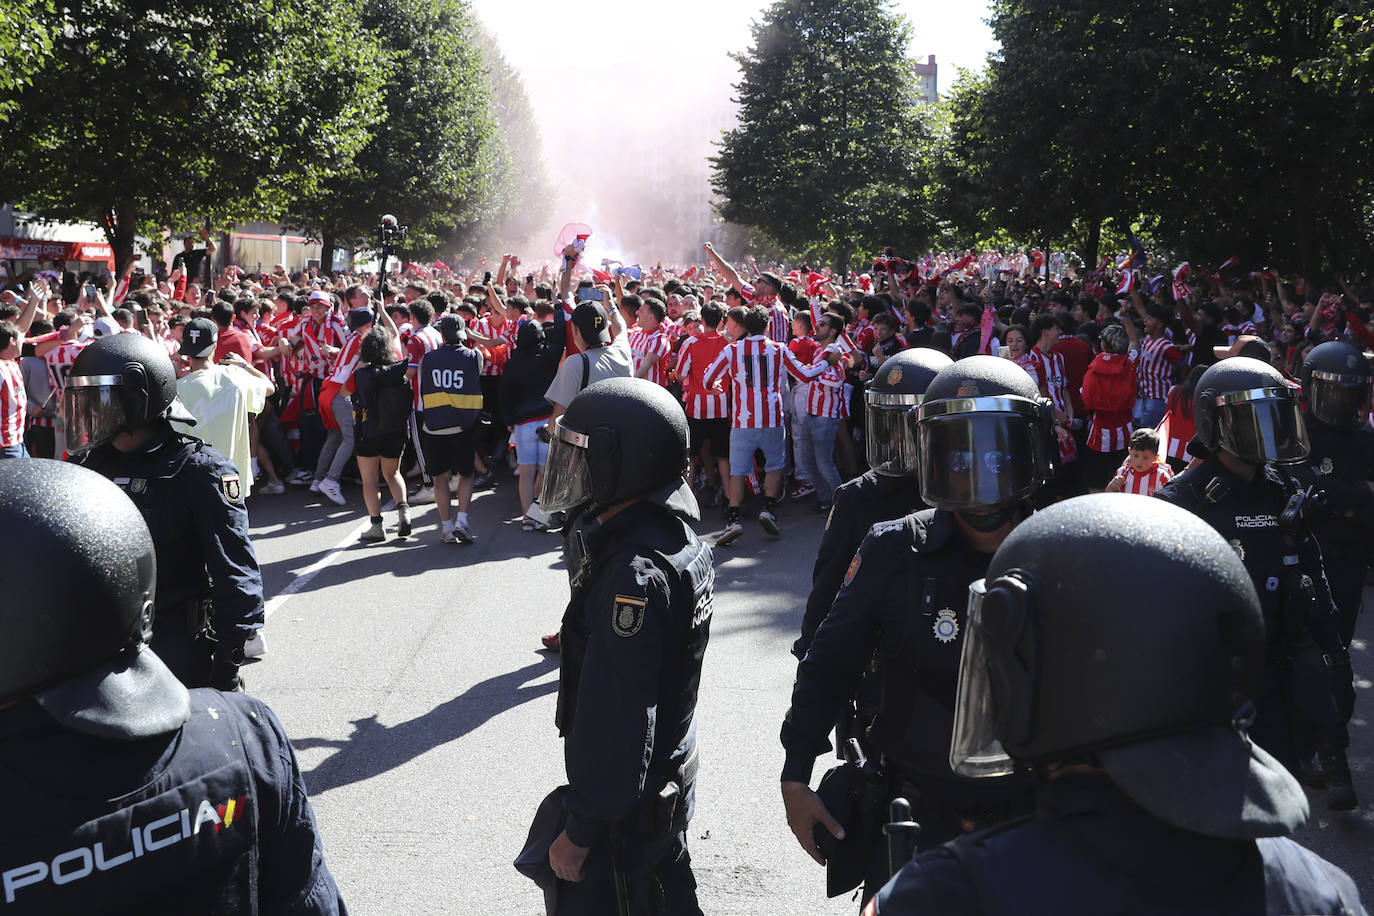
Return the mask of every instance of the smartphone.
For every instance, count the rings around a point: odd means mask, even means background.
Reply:
[[[601,302],[605,301],[603,291],[592,288],[582,288],[577,291],[576,301],[581,302],[588,301]]]
[[[96,287],[92,283],[87,283],[85,286],[85,294],[88,299],[96,299]]]
[[[1007,346],[999,346],[998,351],[999,357],[1004,358],[1010,358],[1010,348]]]

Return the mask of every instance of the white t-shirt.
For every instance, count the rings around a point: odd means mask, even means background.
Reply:
[[[628,341],[629,333],[623,330],[610,344],[568,357],[561,365],[544,397],[551,403],[561,405],[566,408],[574,396],[582,390],[582,378],[585,364],[590,360],[590,364],[587,368],[587,386],[609,378],[619,377],[628,378],[633,375],[633,358]]]
[[[239,474],[244,494],[248,492],[253,482],[249,446],[249,414],[262,413],[269,383],[238,367],[212,364],[205,369],[192,371],[177,381],[178,397],[198,422],[194,427],[174,422],[173,426],[180,431],[201,439],[231,460]]]

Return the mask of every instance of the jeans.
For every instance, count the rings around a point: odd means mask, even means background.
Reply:
[[[334,397],[331,408],[339,429],[329,429],[314,472],[314,480],[319,481],[326,478],[337,481],[352,456],[354,448],[354,421],[351,400],[343,394],[339,394]]]
[[[1167,403],[1165,399],[1157,398],[1137,398],[1133,414],[1135,428],[1157,428],[1166,411]]]
[[[17,458],[26,458],[30,457],[23,442],[16,444],[17,445],[0,447],[0,459]]]
[[[801,470],[816,489],[819,501],[823,506],[832,503],[834,491],[843,483],[834,461],[834,447],[841,419],[819,417],[803,412],[793,415],[794,455]]]

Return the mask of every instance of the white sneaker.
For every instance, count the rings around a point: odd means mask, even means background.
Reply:
[[[342,493],[341,486],[338,481],[327,478],[320,482],[318,492],[337,505],[344,506],[347,501]]]
[[[455,543],[454,528],[452,520],[441,522],[440,537],[441,542],[448,544]]]
[[[298,468],[289,475],[287,479],[287,484],[303,486],[309,484],[313,478],[312,473],[304,468]]]
[[[321,481],[312,478],[309,484],[308,491],[312,493],[319,493]]]
[[[265,642],[262,629],[254,630],[253,636],[245,643],[243,651],[246,658],[258,658],[265,655]]]
[[[475,534],[474,536],[466,524],[459,523],[455,523],[452,530],[453,535],[459,543],[466,544],[471,544],[475,539]]]
[[[724,531],[717,537],[716,546],[724,546],[728,545],[740,537],[744,531],[743,525],[739,522],[734,522],[726,527]]]
[[[759,513],[758,518],[761,525],[768,534],[777,537],[780,533],[780,529],[776,518],[771,510],[765,509]]]
[[[260,485],[255,489],[255,493],[262,495],[280,495],[285,493],[285,485],[279,481],[275,482],[267,481]]]
[[[408,503],[411,505],[435,503],[435,498],[432,485],[431,487],[423,487],[418,490],[408,498]]]

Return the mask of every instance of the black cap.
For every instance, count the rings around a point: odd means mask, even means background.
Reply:
[[[590,347],[608,345],[611,340],[608,313],[600,304],[589,302],[582,302],[574,310],[571,317],[572,323],[578,330],[586,344]]]
[[[455,314],[445,314],[436,321],[434,326],[440,333],[446,344],[457,344],[467,340],[466,324],[462,316]]]

